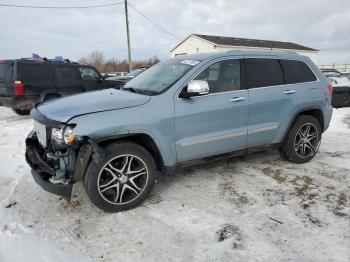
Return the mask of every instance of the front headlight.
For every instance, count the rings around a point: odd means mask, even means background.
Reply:
[[[73,128],[69,126],[62,128],[53,128],[51,133],[51,137],[55,140],[60,143],[70,144],[76,141],[77,137],[74,135],[73,134]]]

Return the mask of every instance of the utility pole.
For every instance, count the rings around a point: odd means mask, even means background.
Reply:
[[[124,0],[125,8],[126,25],[127,35],[128,52],[129,71],[129,73],[132,69],[131,53],[130,40],[129,24],[128,17],[128,5],[127,0]]]

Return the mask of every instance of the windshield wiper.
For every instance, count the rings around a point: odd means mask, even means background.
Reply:
[[[123,90],[129,91],[135,93],[139,93],[141,92],[132,87],[122,87]]]

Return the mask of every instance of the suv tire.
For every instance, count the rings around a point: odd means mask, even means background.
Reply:
[[[282,146],[279,151],[282,157],[293,163],[305,163],[311,160],[315,156],[318,151],[320,145],[322,133],[322,129],[317,119],[311,116],[307,115],[299,115],[290,129],[284,142]]]
[[[12,109],[15,114],[16,112],[16,114],[21,116],[28,115],[29,115],[31,110],[27,110],[15,109],[14,108]]]
[[[153,188],[158,173],[154,159],[146,149],[137,144],[129,142],[117,142],[104,147],[104,156],[95,158],[91,161],[87,169],[84,179],[84,187],[92,202],[99,208],[108,212],[118,212],[127,210],[135,207],[145,200]]]

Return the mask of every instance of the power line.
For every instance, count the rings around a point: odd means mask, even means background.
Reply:
[[[177,39],[177,40],[181,39],[179,37],[168,31],[158,24],[154,22],[140,11],[133,5],[129,2],[128,5],[131,7],[138,13],[151,23],[165,33]]]
[[[39,6],[23,5],[5,4],[0,4],[0,7],[8,7],[23,8],[42,9],[81,9],[96,8],[112,6],[120,5],[124,3],[125,2],[119,2],[115,3],[105,4],[98,5],[80,6]]]
[[[132,8],[139,14],[147,20],[152,24],[163,32],[178,40],[182,40],[181,38],[172,33],[168,31],[158,24],[156,23],[140,11],[133,5],[129,2],[128,1],[128,5]],[[195,45],[190,43],[185,43],[197,49],[199,47]]]

